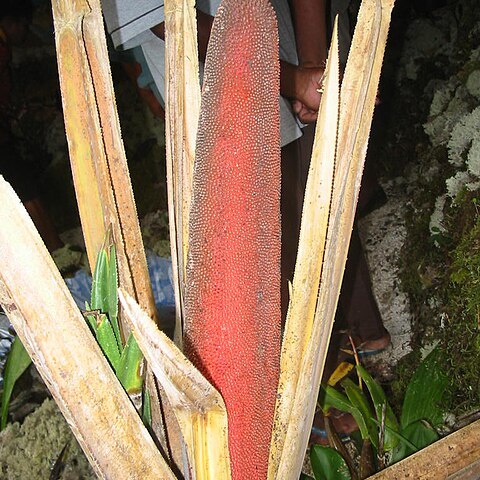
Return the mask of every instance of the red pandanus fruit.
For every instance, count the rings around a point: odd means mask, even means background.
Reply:
[[[278,38],[275,14],[268,0],[224,0],[219,8],[213,27],[207,54],[197,140],[190,228],[185,309],[185,349],[188,356],[223,396],[228,413],[229,445],[233,479],[254,480],[266,478],[276,392],[278,383],[281,334],[280,283],[280,163]]]

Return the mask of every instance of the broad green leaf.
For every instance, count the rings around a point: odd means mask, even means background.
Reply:
[[[407,426],[401,433],[402,437],[412,443],[409,445],[405,442],[400,442],[394,450],[389,463],[395,463],[403,459],[421,449],[429,445],[439,439],[438,433],[427,422],[419,420]],[[417,448],[412,448],[414,446]]]
[[[400,433],[396,431],[391,429],[386,425],[385,424],[385,428],[394,438],[398,439],[399,442],[403,443],[413,450],[417,447],[413,444]],[[380,422],[378,422],[375,418],[374,420],[375,424],[379,426],[380,428]]]
[[[15,337],[8,355],[4,371],[4,382],[2,398],[1,413],[1,421],[0,430],[4,429],[7,422],[8,408],[15,383],[28,367],[32,361],[19,338]]]
[[[403,430],[409,425],[420,420],[427,420],[432,426],[438,426],[442,422],[444,412],[440,406],[443,395],[448,385],[448,378],[444,372],[438,365],[440,352],[436,349],[429,354],[419,366],[415,372],[406,390],[401,417],[401,426]]]
[[[361,435],[364,439],[368,438],[375,447],[378,448],[378,436],[376,424],[371,420],[374,418],[374,414],[371,409],[369,402],[364,392],[350,379],[346,379],[341,382],[342,387],[343,387],[348,398],[354,407],[356,407],[362,416],[365,426],[367,436]]]
[[[389,428],[385,428],[384,444],[383,446],[385,451],[391,451],[399,442],[398,437],[392,434],[392,432],[399,432],[399,426],[398,421],[391,407],[387,401],[385,393],[381,387],[361,365],[357,365],[357,372],[368,388],[375,410],[377,419],[381,424],[382,416],[382,412],[385,405],[385,426]]]
[[[315,445],[311,449],[310,454],[311,466],[316,480],[350,480],[351,476],[347,464],[341,455],[335,450],[329,447],[319,445]]]
[[[103,314],[98,314],[98,324],[96,332],[96,338],[102,350],[114,369],[116,371],[119,366],[120,358],[120,353],[116,337],[114,331],[107,315]]]
[[[336,389],[328,385],[324,386],[321,386],[320,404],[323,412],[327,414],[329,409],[333,407],[340,411],[350,413],[354,418],[361,432],[362,438],[369,438],[369,432],[364,418],[357,406],[353,405],[349,398],[341,393]]]
[[[143,381],[140,372],[140,367],[143,355],[135,339],[132,334],[130,334],[125,347],[122,353],[116,373],[119,380],[128,394],[137,393],[141,391]]]

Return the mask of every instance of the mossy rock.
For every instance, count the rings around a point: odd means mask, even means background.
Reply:
[[[47,399],[37,410],[26,418],[22,425],[18,423],[10,424],[0,435],[0,456],[1,478],[7,480],[44,480],[49,478],[51,470],[65,445],[68,445],[63,468],[58,478],[64,480],[92,480],[96,478],[83,453],[65,420],[53,400]]]

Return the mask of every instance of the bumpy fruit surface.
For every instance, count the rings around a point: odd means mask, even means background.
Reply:
[[[226,404],[228,415],[230,453],[233,479],[256,480],[266,478],[270,442],[279,369],[281,317],[280,308],[280,160],[278,36],[274,11],[267,0],[226,0],[220,5],[214,24],[208,50],[204,80],[194,176],[194,194],[190,222],[189,256],[187,268],[185,349],[192,361],[222,394]]]

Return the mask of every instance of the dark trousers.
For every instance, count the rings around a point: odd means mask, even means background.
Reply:
[[[282,148],[282,180],[281,203],[282,225],[282,260],[281,264],[282,282],[282,315],[285,320],[288,303],[288,281],[292,281],[297,251],[301,217],[304,194],[313,144],[315,126],[311,125],[304,128],[304,136]],[[347,329],[362,341],[378,339],[386,333],[371,288],[369,272],[356,226],[354,225],[336,317],[335,329]]]

